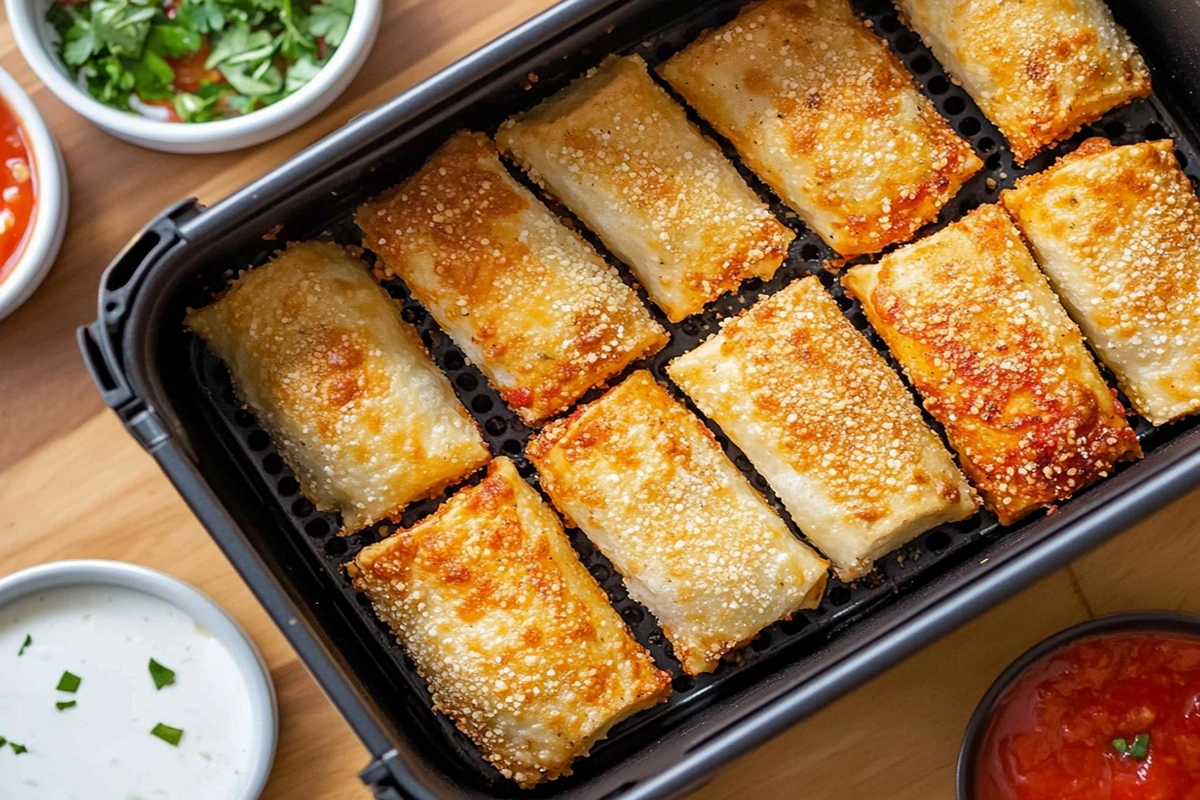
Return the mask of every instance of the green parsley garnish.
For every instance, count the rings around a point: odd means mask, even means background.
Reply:
[[[77,701],[73,700],[69,701],[62,701],[56,702],[56,706],[59,711],[71,708],[77,705]]]
[[[165,686],[170,685],[175,683],[175,672],[151,658],[149,662],[148,668],[157,690],[161,690]]]
[[[170,727],[161,723],[157,723],[150,733],[177,748],[184,732],[182,729]]]
[[[15,754],[18,755],[29,752],[26,746],[10,741],[9,745]]]
[[[1124,738],[1116,738],[1111,741],[1111,745],[1116,752],[1123,756],[1127,756],[1139,760],[1144,760],[1148,755],[1150,740],[1150,733],[1137,734],[1131,744]]]
[[[27,648],[31,646],[33,642],[31,635],[27,634],[17,654],[18,657],[22,656],[27,649]],[[0,748],[4,745],[0,744]]]
[[[2,748],[6,745],[8,741],[5,737],[1,736],[0,737],[0,748]]]
[[[57,0],[47,11],[46,18],[58,35],[58,54],[73,79],[82,79],[92,97],[121,110],[136,113],[139,105],[171,106],[181,122],[202,122],[242,115],[282,99],[307,83],[327,62],[347,35],[355,0],[187,0],[165,3],[161,0]]]
[[[81,678],[65,670],[57,686],[57,690],[62,692],[73,693],[77,692],[81,683]]]

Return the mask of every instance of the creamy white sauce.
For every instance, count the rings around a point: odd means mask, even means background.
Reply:
[[[0,750],[0,797],[4,800],[218,800],[240,796],[250,779],[252,726],[248,689],[227,649],[184,612],[160,599],[135,590],[103,586],[83,586],[51,590],[27,597],[0,610],[0,736],[29,747],[29,752],[17,756],[8,744]],[[176,683],[157,691],[148,669],[151,658],[176,672]],[[149,733],[159,722],[185,731],[177,749]],[[83,679],[75,695],[55,690],[64,670]],[[77,706],[60,712],[55,702],[77,700]],[[34,640],[21,657],[17,655],[27,634]]]

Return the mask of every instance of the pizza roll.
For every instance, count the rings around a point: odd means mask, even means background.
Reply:
[[[637,55],[621,58],[614,56],[526,114],[507,121],[496,135],[497,142],[600,236],[610,250],[629,265],[650,296],[674,322],[696,313],[717,296],[734,290],[750,276],[769,280],[783,261],[795,234],[777,221],[712,141],[703,136],[680,107],[647,73],[644,61]]]
[[[505,171],[494,145],[482,134],[459,132],[429,158],[413,177],[358,209],[357,221],[364,234],[364,245],[380,255],[383,275],[397,274],[521,418],[531,424],[569,408],[583,393],[664,346],[669,337],[611,266]]]
[[[661,75],[723,136],[731,141],[745,162],[835,250],[848,257],[877,252],[894,243],[904,241],[930,221],[982,165],[968,143],[956,134],[921,92],[891,50],[855,16],[847,0],[768,0],[746,7],[735,20],[702,36],[659,68]]]
[[[1170,140],[1114,147],[1105,139],[1091,139],[1046,172],[1027,177],[1001,196],[1069,311],[1115,377],[1137,411],[1157,426],[1200,410],[1200,199],[1175,158]]]
[[[961,84],[1008,141],[1019,165],[1116,107],[1151,93],[1150,76],[1141,56],[1102,0],[1037,0],[1028,3],[1009,0],[894,0],[906,22],[920,35],[949,73]]]
[[[320,509],[341,511],[345,534],[387,517],[397,517],[413,500],[436,495],[486,463],[490,457],[479,430],[429,356],[415,330],[400,318],[398,304],[371,279],[365,264],[336,243],[293,243],[266,265],[243,273],[221,299],[204,308],[189,310],[184,321],[228,365],[235,388],[269,434],[297,478],[304,494]]]
[[[422,522],[363,549],[347,567],[355,588],[367,595],[380,618],[387,622],[429,685],[435,709],[449,716],[503,775],[525,788],[571,773],[571,760],[582,756],[617,723],[668,698],[671,675],[656,668],[649,653],[635,640],[599,585],[579,560],[555,515],[523,480],[507,457],[498,457],[481,484],[463,489]]]
[[[541,486],[568,520],[584,531],[623,576],[630,595],[656,616],[686,673],[714,671],[723,655],[750,641],[766,626],[819,603],[827,578],[828,564],[798,539],[730,461],[704,424],[675,400],[645,371],[639,371],[595,401],[546,427],[528,446],[527,454],[540,471]]]
[[[1039,271],[1007,213],[997,205],[982,206],[936,234],[891,253],[876,264],[853,267],[843,279],[844,286],[860,299],[866,314],[925,401],[925,408],[943,425],[967,475],[979,489],[986,504],[1006,526],[1039,508],[1064,499],[1111,472],[1117,461],[1141,457],[1141,448],[1114,393],[1103,381],[1076,328]]]
[[[669,375],[743,451],[776,492],[803,533],[832,561],[839,577],[850,581],[872,571],[873,561],[934,526],[972,516],[977,506],[974,495],[939,438],[927,427],[909,391],[871,345],[847,320],[816,277],[807,277],[759,303],[725,324],[720,334],[670,364]]]

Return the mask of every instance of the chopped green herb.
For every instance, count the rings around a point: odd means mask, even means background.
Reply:
[[[171,113],[182,122],[202,122],[237,116],[276,102],[308,83],[346,39],[356,0],[172,0],[55,0],[46,12],[46,19],[58,35],[57,52],[68,73],[101,102],[127,112],[148,114]],[[147,106],[165,106],[161,113]]]
[[[27,648],[31,646],[33,642],[31,635],[27,634],[17,654],[19,657],[23,655],[27,649]],[[0,748],[4,745],[0,744]]]
[[[29,752],[26,746],[10,741],[9,744],[15,755],[18,755]]]
[[[173,746],[178,747],[180,741],[184,732],[182,729],[171,727],[158,722],[151,731],[151,734]]]
[[[0,737],[0,748],[3,748],[8,742],[8,741],[5,737],[1,736]]]
[[[1144,760],[1148,755],[1150,740],[1150,733],[1137,734],[1131,743],[1126,739],[1122,737],[1113,739],[1110,744],[1116,752],[1123,756],[1127,756],[1139,760]]]
[[[57,690],[62,692],[73,693],[77,692],[81,683],[81,678],[65,670],[57,686]]]
[[[165,686],[170,685],[175,683],[175,672],[151,658],[149,662],[148,668],[157,690],[161,690]]]
[[[56,702],[56,708],[60,711],[73,707],[77,705],[77,701],[73,700],[69,701],[62,701]]]

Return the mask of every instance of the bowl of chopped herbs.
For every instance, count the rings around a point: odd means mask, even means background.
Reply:
[[[38,77],[65,103],[111,134],[144,147],[176,152],[215,152],[253,145],[292,130],[322,111],[343,91],[364,63],[379,27],[381,0],[4,0],[16,43]]]

